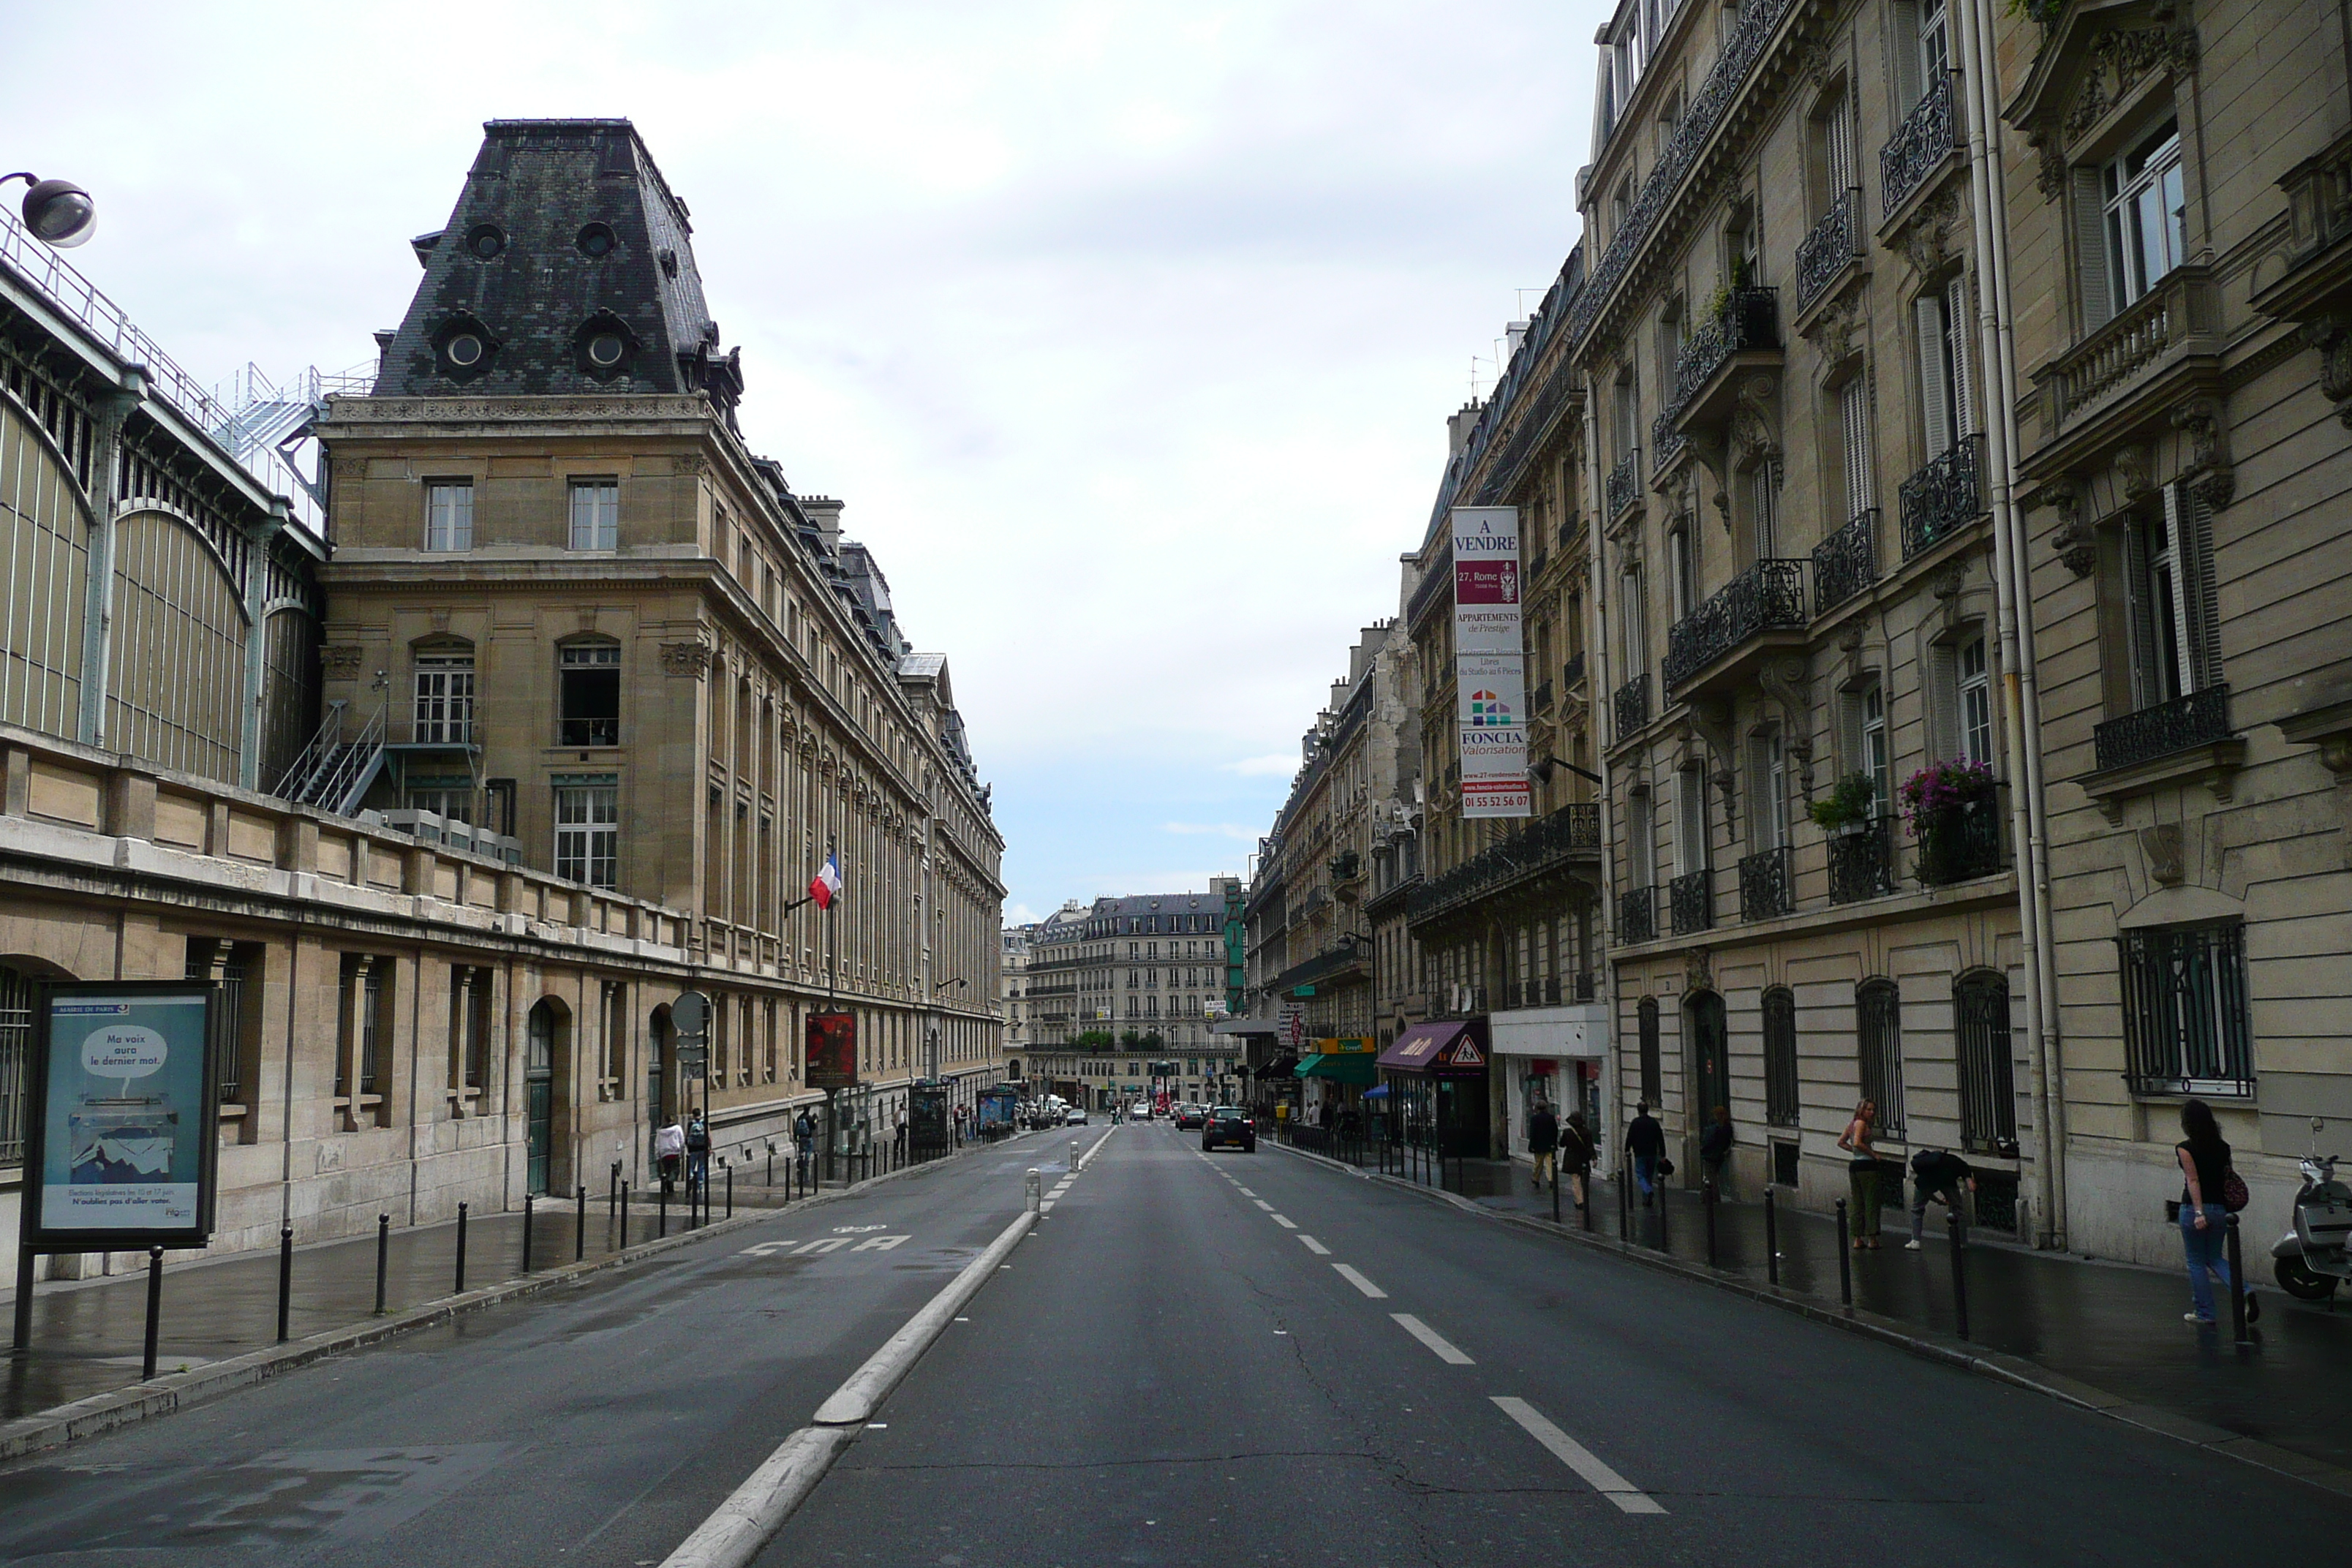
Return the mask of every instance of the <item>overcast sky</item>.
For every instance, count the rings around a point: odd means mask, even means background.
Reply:
[[[70,258],[192,373],[220,383],[250,360],[272,375],[372,361],[371,330],[396,324],[420,276],[406,239],[446,222],[488,117],[629,116],[694,216],[697,258],[722,333],[745,350],[744,434],[803,491],[844,498],[847,531],[876,548],[913,642],[945,654],[1004,837],[1008,919],[1035,918],[1071,897],[1174,890],[1241,868],[1283,797],[1307,726],[1363,622],[1395,613],[1400,552],[1418,546],[1444,462],[1444,417],[1492,377],[1496,338],[1549,285],[1576,235],[1573,174],[1588,154],[1594,33],[1609,7],[1585,0],[961,4],[143,5],[0,0],[12,61],[0,159],[88,185],[100,205],[98,237]]]

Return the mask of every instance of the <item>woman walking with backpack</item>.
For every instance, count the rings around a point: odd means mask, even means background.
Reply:
[[[2231,1148],[2222,1138],[2210,1106],[2193,1098],[2183,1105],[2179,1118],[2185,1137],[2175,1148],[2185,1183],[2179,1213],[2193,1305],[2183,1320],[2205,1326],[2219,1321],[2210,1283],[2217,1278],[2225,1289],[2238,1289],[2226,1258],[2225,1244],[2231,1208],[2243,1205],[2242,1186],[2232,1195]],[[2246,1291],[2247,1317],[2251,1322],[2260,1312],[2252,1289]]]

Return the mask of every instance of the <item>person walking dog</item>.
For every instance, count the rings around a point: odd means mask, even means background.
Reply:
[[[1559,1143],[1559,1124],[1549,1103],[1538,1100],[1530,1112],[1528,1128],[1528,1144],[1534,1160],[1535,1181],[1539,1191],[1548,1179],[1556,1192],[1559,1181],[1558,1154]]]

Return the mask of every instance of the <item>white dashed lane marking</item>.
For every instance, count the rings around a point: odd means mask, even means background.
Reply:
[[[1357,1269],[1346,1263],[1336,1263],[1332,1266],[1338,1273],[1359,1289],[1366,1297],[1376,1300],[1387,1298],[1388,1293],[1377,1286]]]
[[[1320,1257],[1328,1255],[1329,1249],[1310,1235],[1299,1233],[1297,1237],[1312,1254]]]
[[[1269,1216],[1274,1222],[1286,1229],[1297,1230],[1296,1224],[1278,1213],[1270,1213]]]
[[[1475,1364],[1473,1359],[1450,1342],[1412,1314],[1398,1312],[1391,1314],[1392,1320],[1447,1364],[1455,1365]]]
[[[1667,1510],[1576,1441],[1524,1400],[1511,1396],[1489,1396],[1494,1403],[1572,1470],[1626,1513],[1664,1515]]]
[[[1253,1198],[1255,1205],[1262,1210],[1269,1213],[1273,1211],[1273,1205],[1263,1199]]]

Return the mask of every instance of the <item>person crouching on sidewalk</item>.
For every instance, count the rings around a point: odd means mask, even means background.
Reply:
[[[1963,1205],[1962,1190],[1973,1195],[1977,1185],[1973,1171],[1963,1159],[1947,1151],[1924,1148],[1914,1155],[1911,1164],[1915,1193],[1910,1211],[1910,1236],[1906,1250],[1922,1250],[1926,1210],[1932,1197],[1960,1216],[1963,1235],[1970,1215]]]

